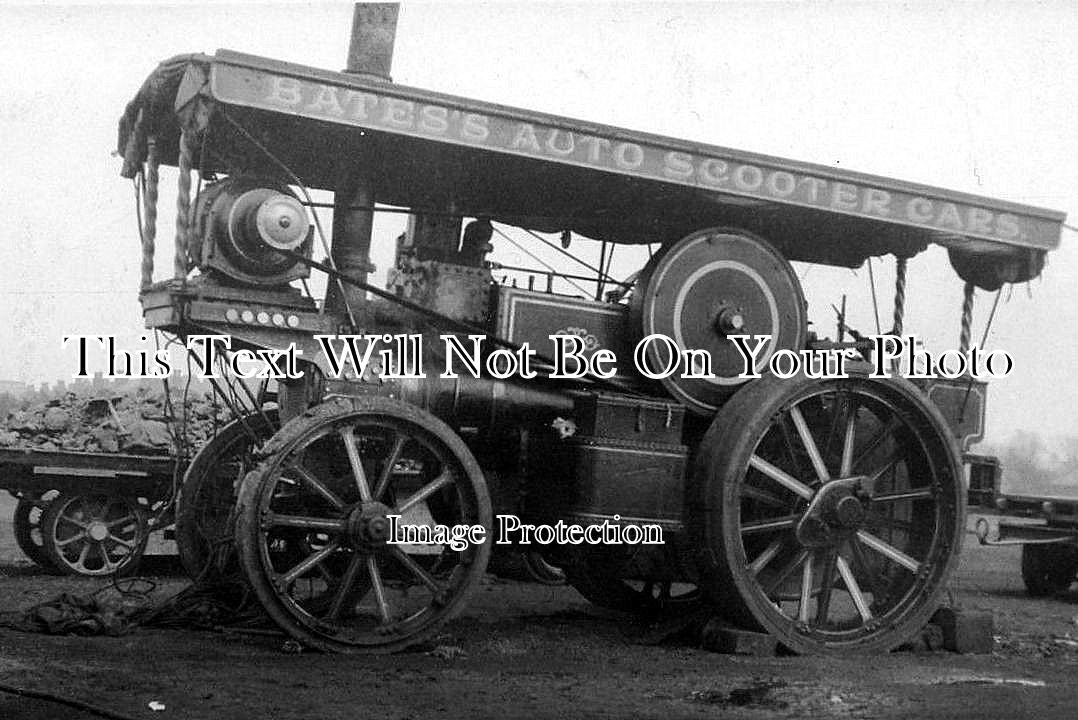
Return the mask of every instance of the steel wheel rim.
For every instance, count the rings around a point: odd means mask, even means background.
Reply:
[[[726,560],[741,597],[755,621],[802,649],[879,649],[898,637],[891,631],[923,615],[950,572],[960,539],[960,481],[939,444],[939,431],[916,401],[879,383],[857,382],[846,385],[827,383],[811,384],[781,404],[762,433],[752,442],[736,477],[725,483],[722,521]],[[806,532],[805,514],[821,520],[813,501],[843,480],[861,475],[875,479],[872,500],[859,499],[866,517],[848,528],[828,517],[826,539]],[[855,407],[852,422],[846,408]],[[860,434],[875,426],[874,434]]]
[[[139,555],[144,536],[142,513],[138,506],[126,498],[99,494],[60,496],[49,509],[51,518],[47,525],[48,542],[51,546],[53,559],[72,572],[87,576],[100,576],[113,574],[120,571]]]
[[[303,630],[338,646],[374,649],[405,643],[452,616],[462,605],[471,586],[482,574],[490,548],[485,544],[455,552],[444,549],[434,563],[409,551],[406,546],[362,545],[344,527],[378,499],[391,498],[410,485],[399,481],[414,473],[416,458],[431,464],[418,470],[421,483],[392,503],[383,503],[391,515],[410,503],[400,522],[415,516],[413,509],[426,505],[428,516],[443,524],[479,524],[491,528],[490,509],[472,483],[468,466],[438,435],[414,421],[377,413],[338,417],[300,437],[276,457],[258,492],[259,527],[257,545],[258,561],[277,604]],[[348,454],[343,437],[349,432],[357,442],[356,451],[372,499],[361,500],[352,458],[347,458],[351,478],[328,478],[309,468],[325,458],[325,444],[340,446],[332,461],[341,462]],[[321,501],[308,506],[309,518],[337,523],[337,527],[291,533],[278,513],[291,492]],[[449,523],[444,508],[431,511],[431,501],[454,504],[458,516]],[[371,456],[361,451],[365,440],[380,441],[384,453]],[[414,590],[428,594],[422,603],[400,601]],[[339,509],[314,483],[319,483],[342,505]],[[385,472],[390,457],[395,458],[390,473]],[[308,476],[296,470],[297,460]],[[300,551],[306,555],[296,563]]]
[[[265,410],[263,414],[255,413],[227,424],[198,452],[185,474],[180,493],[176,524],[176,538],[185,570],[192,579],[204,579],[212,567],[226,575],[235,570],[232,521],[236,500],[236,488],[245,475],[256,466],[253,456],[257,446],[268,440],[278,425],[277,410]]]

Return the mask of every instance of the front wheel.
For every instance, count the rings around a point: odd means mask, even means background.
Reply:
[[[229,576],[238,570],[233,543],[234,529],[233,516],[238,488],[245,475],[256,466],[253,453],[279,429],[278,411],[266,409],[234,420],[225,426],[198,451],[185,473],[177,498],[175,537],[181,563],[191,580],[202,581]]]
[[[491,504],[482,472],[464,442],[438,418],[414,406],[387,398],[338,398],[316,407],[285,425],[262,450],[266,460],[242,481],[237,509],[236,544],[243,571],[267,613],[284,631],[309,646],[331,652],[380,653],[398,651],[430,637],[447,620],[461,610],[483,576],[490,554]],[[422,537],[423,533],[480,526],[486,542],[458,542],[454,538]],[[416,527],[411,543],[390,536],[394,521],[398,528]]]
[[[735,621],[770,632],[791,650],[804,653],[880,652],[899,645],[920,629],[936,609],[959,554],[964,522],[964,499],[958,451],[940,414],[915,387],[903,380],[885,381],[858,377],[830,380],[762,378],[739,392],[717,415],[700,446],[694,477],[696,520],[705,592]]]

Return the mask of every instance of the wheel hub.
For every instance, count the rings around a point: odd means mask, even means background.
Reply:
[[[389,507],[379,502],[369,502],[354,508],[348,517],[346,535],[353,547],[368,549],[385,545],[390,538]]]
[[[717,315],[714,322],[715,329],[723,336],[740,333],[744,331],[746,323],[744,313],[740,308],[736,308],[724,305],[720,310]]]
[[[108,527],[103,521],[95,520],[89,524],[86,531],[89,538],[96,542],[103,542],[109,535]]]
[[[865,477],[858,476],[832,480],[824,484],[813,497],[807,509],[797,525],[796,532],[799,541],[806,547],[823,547],[832,545],[857,531],[863,524],[866,514],[864,503],[868,496],[864,488]]]
[[[830,523],[846,529],[853,529],[859,527],[865,516],[864,508],[859,499],[851,495],[846,495],[838,499],[830,510],[827,518]]]

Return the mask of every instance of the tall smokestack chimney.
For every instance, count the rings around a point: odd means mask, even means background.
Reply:
[[[374,268],[369,258],[374,213],[364,208],[372,208],[377,200],[377,178],[371,168],[378,163],[364,143],[352,156],[354,162],[345,167],[335,186],[333,232],[331,254],[334,264],[342,272],[364,282]],[[363,79],[389,82],[399,5],[395,3],[355,3],[352,33],[345,72],[355,74]],[[357,288],[332,282],[328,285],[325,304],[329,309],[340,312],[349,307],[358,326],[362,328],[366,320],[366,292]]]
[[[352,32],[345,72],[363,76],[367,79],[375,79],[389,82],[391,69],[397,21],[399,12],[399,3],[355,3]]]

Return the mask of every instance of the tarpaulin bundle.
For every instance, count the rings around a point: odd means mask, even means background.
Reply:
[[[0,621],[0,625],[22,631],[57,635],[120,636],[141,627],[215,629],[223,626],[268,625],[268,619],[245,583],[232,581],[192,584],[162,602],[155,602],[151,589],[142,591],[124,589],[115,583],[88,594],[63,593],[52,599],[35,605],[18,614],[12,614]],[[131,583],[145,583],[153,588],[152,582],[137,579],[119,581],[130,587]]]
[[[85,594],[64,593],[53,599],[33,606],[25,611],[21,617],[4,623],[9,627],[25,631],[49,634],[101,635],[119,636],[129,631],[137,624],[138,618],[146,615],[153,609],[148,595],[125,594],[115,595],[99,593]]]

